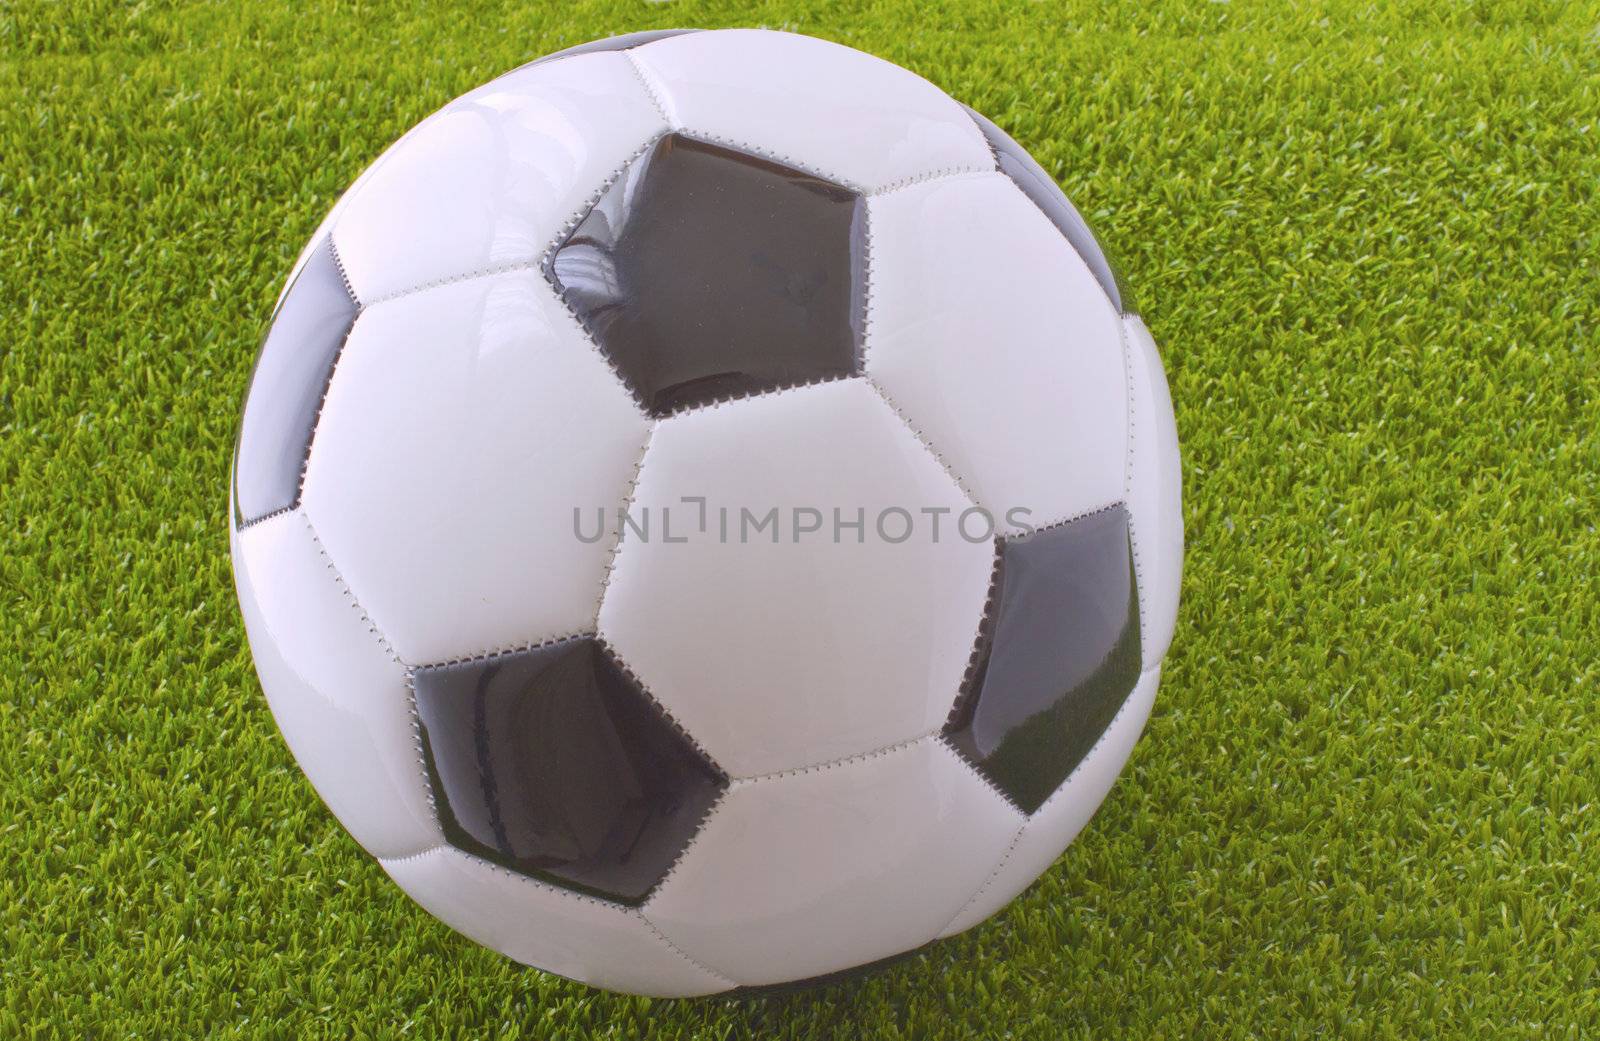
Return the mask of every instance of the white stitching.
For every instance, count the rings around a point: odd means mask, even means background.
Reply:
[[[610,548],[604,564],[599,590],[595,605],[593,627],[598,633],[600,617],[615,567],[623,545],[625,527],[624,518],[633,504],[641,476],[644,463],[649,451],[658,423],[652,420],[640,450],[624,495],[621,507],[616,516],[615,538]]]
[[[920,743],[935,739],[940,732],[936,730],[865,752],[773,772],[730,778],[730,789],[783,778],[824,772],[839,767],[883,757],[909,748]]]
[[[299,507],[298,496],[295,504],[279,508],[255,518],[244,520],[237,524],[235,530],[239,533],[265,522],[292,512]]]
[[[655,147],[666,134],[654,136],[628,157],[563,225],[541,255],[537,265],[542,269],[610,189],[628,170],[638,158]],[[602,360],[615,380],[642,413],[648,416],[652,413],[648,404],[624,376],[616,360],[602,346],[567,297],[555,283],[553,272],[543,272],[545,280],[568,315]]]
[[[360,300],[354,289],[343,260],[339,253],[331,228],[328,234],[329,251],[334,264],[339,274],[345,289],[351,301],[359,310],[362,305]]]
[[[394,662],[402,666],[407,697],[407,708],[410,716],[414,751],[419,769],[419,781],[430,810],[435,828],[442,834],[442,823],[432,784],[429,782],[419,709],[417,705],[414,681],[414,669],[406,665],[366,611],[359,603],[333,561],[307,513],[302,511],[308,532],[340,589]]]
[[[343,593],[351,608],[355,610],[370,632],[377,640],[394,662],[404,668],[405,664],[367,611],[360,605],[353,592],[337,568],[316,530],[308,513],[302,510],[301,515],[307,531],[335,582]]]
[[[958,102],[972,127],[978,134],[990,156],[992,164],[991,169],[998,172],[1003,172],[1000,159],[1000,154],[993,141],[978,120],[981,114],[975,109],[963,103]]]
[[[738,987],[740,983],[719,973],[695,959],[673,943],[641,910],[634,913],[666,947],[697,969],[732,988]]]
[[[602,635],[596,634],[594,638],[598,646],[605,652],[651,704],[665,723],[672,727],[683,740],[688,743],[713,770],[720,780],[727,780],[727,774],[721,765],[694,736],[690,733],[649,688],[623,657],[619,649]]]
[[[415,686],[415,669],[407,668],[405,675],[408,707],[411,717],[414,749],[420,773],[422,786],[433,817],[434,826],[443,834],[443,823],[427,767],[427,759],[424,747],[424,739]]]
[[[890,396],[884,388],[869,374],[863,374],[862,378],[875,392],[882,401],[900,420],[916,439],[933,457],[940,467],[966,499],[969,505],[975,507],[979,505],[977,497],[957,473],[946,458],[937,450],[920,429],[913,424],[908,416]]]
[[[860,207],[862,223],[861,257],[861,324],[856,347],[856,366],[860,373],[866,375],[872,320],[872,305],[873,301],[872,286],[872,207],[863,200]]]
[[[662,96],[633,52],[631,47],[621,52],[630,65],[653,106],[666,124],[670,127],[675,126],[675,121],[668,112]]]
[[[368,301],[363,307],[371,307],[444,286],[509,273],[540,268],[623,173],[642,155],[656,144],[662,135],[656,135],[631,154],[606,178],[577,211],[562,224],[552,242],[536,256],[519,260],[440,277],[387,293]]]
[[[419,663],[413,667],[418,670],[434,670],[452,668],[522,653],[594,636],[593,629],[580,629],[566,632],[544,639],[501,648],[488,649],[431,662]]]
[[[731,394],[686,406],[667,412],[660,418],[665,419],[705,412],[714,411],[724,406],[758,398],[776,397],[785,394],[801,391],[807,388],[856,379],[857,375],[850,373],[841,373],[811,380]]]
[[[1066,792],[1071,782],[1106,742],[1118,723],[1127,712],[1132,701],[1132,694],[1148,675],[1159,672],[1160,664],[1141,671],[1138,681],[1094,744],[1052,794],[1030,814],[1026,814],[1022,824],[992,871],[969,900],[960,907],[934,935],[940,936],[975,903],[987,892],[1008,862],[1030,824],[1034,820]],[[958,756],[965,763],[965,757]]]
[[[1140,622],[1141,656],[1149,645],[1150,635],[1147,596],[1142,594],[1148,587],[1148,577],[1140,555],[1140,541],[1132,507],[1132,495],[1135,477],[1136,429],[1136,416],[1137,408],[1133,373],[1132,348],[1129,342],[1127,320],[1119,317],[1118,325],[1124,368],[1126,395],[1126,451],[1124,497],[1126,508],[1130,548],[1135,576],[1135,583]]]
[[[429,855],[443,851],[448,847],[444,844],[435,844],[415,853],[398,856],[385,856],[377,858],[382,865],[386,867],[420,859]]]
[[[702,813],[683,848],[674,858],[660,878],[651,887],[645,898],[639,905],[641,913],[667,886],[706,832],[708,823],[727,799],[728,789],[723,788],[717,792],[717,797]]]
[[[637,913],[637,909],[628,905],[594,896],[549,883],[525,874],[513,871],[466,850],[452,845],[439,848],[452,852],[494,872],[528,885],[537,890],[620,913],[630,915]]]
[[[983,658],[986,639],[993,641],[992,627],[997,621],[998,594],[1001,581],[1004,543],[997,538],[994,542],[994,556],[988,585],[985,592],[983,607],[969,653],[969,659],[950,709],[946,716],[945,727],[951,727],[965,710],[975,693],[970,687],[975,677],[979,663]]]
[[[1127,502],[1120,498],[1066,516],[1060,519],[1033,526],[1030,531],[1024,534],[1000,536],[1004,541],[1017,542],[1025,541],[1037,534],[1051,529],[1064,526],[1097,514],[1120,508],[1127,509]]]
[[[543,263],[543,254],[531,260],[523,260],[476,269],[423,282],[372,299],[366,306],[370,308],[378,305],[454,284],[537,268]]]
[[[1025,817],[995,866],[973,894],[935,934],[936,937],[942,935],[953,923],[964,915],[992,886],[1006,866],[1025,833],[1030,819]]]
[[[988,117],[981,114],[974,108],[959,101],[955,103],[962,109],[968,123],[982,145],[992,158],[995,170],[1000,170],[1000,160],[999,153],[989,135],[978,121],[980,117],[988,121]]]
[[[704,131],[700,131],[685,127],[679,127],[676,132],[682,136],[705,143],[712,144],[758,156],[851,190],[859,195],[868,195],[868,191],[857,183],[784,154],[743,141]]]
[[[1004,789],[965,754],[950,741],[950,735],[941,733],[939,740],[953,756],[967,768],[971,775],[975,777],[1010,807],[1025,818],[1029,815],[1013,795]]]
[[[299,505],[303,500],[310,461],[325,407],[337,369],[364,309],[356,298],[347,278],[330,234],[328,241],[330,252],[344,282],[347,292],[356,306],[356,310],[330,361],[327,377],[322,387],[312,422],[301,463],[294,505]]]
[[[977,167],[969,165],[957,165],[933,170],[892,181],[862,193],[868,197],[876,197],[896,192],[911,187],[931,182],[958,178],[964,176],[988,177],[996,174],[995,169],[988,167]]]

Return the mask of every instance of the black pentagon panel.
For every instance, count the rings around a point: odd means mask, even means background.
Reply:
[[[1118,311],[1126,314],[1132,307],[1124,303],[1125,298],[1120,279],[1087,223],[1049,173],[1019,144],[991,120],[969,107],[963,106],[982,132],[995,156],[998,169],[1013,181],[1055,225],[1084,261]]]
[[[313,250],[279,304],[259,350],[248,388],[235,456],[234,481],[236,523],[243,525],[297,504],[301,477],[319,409],[338,355],[360,309],[348,289],[334,254],[331,238],[324,238]]]
[[[444,835],[455,846],[507,868],[564,887],[628,904],[640,904],[678,857],[727,783],[724,775],[671,723],[599,640],[585,636],[491,658],[417,669],[413,679],[425,761]]]
[[[526,63],[518,68],[526,68],[553,61],[583,54],[626,50],[659,40],[698,31],[694,29],[665,29],[633,32],[595,40],[556,51]]]
[[[987,622],[974,653],[974,665],[945,733],[947,741],[1025,812],[1032,813],[1059,787],[1102,735],[1141,676],[1141,657],[1138,605],[1126,511],[1119,506],[1002,542]]]
[[[546,275],[645,407],[657,416],[717,401],[858,373],[863,283],[859,247],[865,220],[864,201],[851,190],[769,160],[671,133],[660,139],[617,179],[545,263]]]

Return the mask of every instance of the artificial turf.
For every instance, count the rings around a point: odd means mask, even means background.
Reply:
[[[1600,1024],[1600,535],[1600,205],[1600,4],[1590,3],[1172,3],[822,2],[533,5],[525,1],[472,7],[6,2],[0,12],[0,669],[0,1036],[882,1038],[1581,1037]],[[457,936],[412,905],[322,808],[276,733],[245,651],[226,558],[226,475],[237,412],[257,338],[292,258],[341,188],[398,133],[449,98],[535,55],[593,37],[663,25],[784,27],[839,40],[903,63],[1006,125],[1060,179],[1107,243],[1165,352],[1185,454],[1188,557],[1179,627],[1148,733],[1099,816],[1039,885],[987,926],[859,983],[768,999],[666,1002],[611,996],[524,969]]]

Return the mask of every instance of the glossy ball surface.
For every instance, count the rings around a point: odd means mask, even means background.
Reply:
[[[1177,435],[1159,356],[1086,225],[1047,174],[999,128],[908,71],[848,48],[792,34],[736,30],[635,34],[534,61],[454,101],[409,132],[357,179],[313,236],[282,293],[251,381],[235,456],[231,542],[238,595],[263,689],[294,756],[340,822],[422,906],[468,936],[527,964],[600,986],[651,995],[697,995],[810,979],[869,964],[971,927],[1001,908],[1059,856],[1109,791],[1148,716],[1176,615],[1182,543]]]

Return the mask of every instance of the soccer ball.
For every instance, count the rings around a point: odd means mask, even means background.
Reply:
[[[464,934],[519,961],[602,987],[653,995],[695,995],[812,979],[886,959],[974,926],[1008,903],[1060,854],[1106,795],[1146,720],[1175,622],[1182,546],[1177,432],[1159,357],[1087,227],[1047,174],[1003,131],[910,72],[848,48],[789,33],[713,31],[636,34],[578,47],[526,65],[454,101],[402,137],[342,197],[304,251],[280,298],[252,376],[234,459],[231,548],[239,598],[262,687],[293,754],[337,818],[416,902]]]

